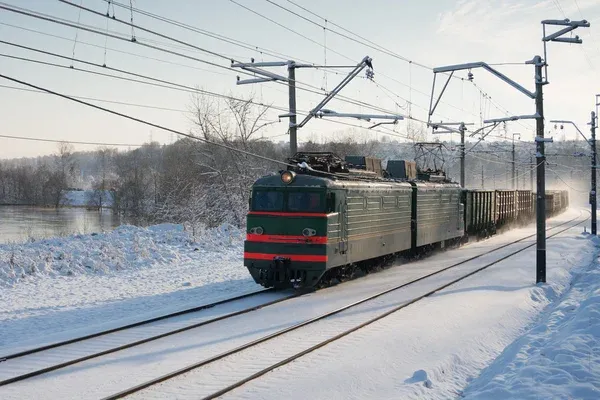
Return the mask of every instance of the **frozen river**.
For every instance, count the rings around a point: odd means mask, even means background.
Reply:
[[[19,242],[25,241],[31,238],[36,239],[82,233],[100,232],[110,230],[119,225],[119,219],[109,210],[102,211],[90,210],[83,208],[58,208],[60,209],[25,206],[0,206],[0,243]]]

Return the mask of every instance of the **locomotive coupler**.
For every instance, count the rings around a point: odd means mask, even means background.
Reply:
[[[273,262],[274,278],[279,277],[278,281],[281,282],[285,281],[289,275],[288,271],[291,263],[291,259],[286,257],[277,256],[273,258]]]

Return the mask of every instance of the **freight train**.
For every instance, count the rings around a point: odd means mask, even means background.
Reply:
[[[362,157],[348,157],[344,160],[330,152],[301,152],[290,158],[288,169],[258,179],[252,187],[247,218],[247,235],[244,245],[244,264],[255,281],[265,287],[286,288],[312,288],[332,279],[341,279],[370,269],[399,254],[414,255],[449,246],[459,245],[474,237],[486,237],[515,224],[527,224],[535,218],[535,193],[525,190],[467,190],[448,180],[442,173],[417,171],[411,163],[403,161],[389,161],[385,170],[381,168],[381,161]],[[547,191],[546,196],[547,216],[557,215],[568,207],[568,193],[564,191]]]

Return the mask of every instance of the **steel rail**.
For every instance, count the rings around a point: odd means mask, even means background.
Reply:
[[[158,384],[195,369],[209,364],[257,345],[284,334],[321,320],[356,306],[431,277],[494,252],[536,236],[536,234],[532,234],[456,263],[420,277],[409,282],[398,285],[339,308],[293,325],[222,353],[145,382],[135,386],[103,398],[102,400],[113,400],[121,398],[137,392],[154,385]],[[552,227],[548,227],[546,231],[555,229],[572,222],[581,217],[581,212],[580,215],[572,219]],[[533,244],[498,260],[488,266],[495,264],[534,245]],[[587,221],[585,220],[576,224],[575,226]],[[245,380],[239,384],[239,386],[247,382]],[[269,371],[278,366],[271,366]],[[261,371],[263,375],[268,371]],[[248,380],[256,379],[254,377]],[[441,290],[439,287],[436,291]]]
[[[162,320],[215,307],[215,306],[272,291],[272,288],[249,293],[238,296],[199,306],[171,313],[145,320],[105,330],[79,337],[42,346],[35,348],[4,356],[0,356],[0,362],[21,357],[50,349],[59,347],[97,337],[124,330]]]
[[[219,321],[247,313],[291,299],[306,294],[308,291],[297,291],[291,295],[265,303],[226,314],[200,322],[186,326],[119,346],[60,363],[44,368],[16,376],[0,381],[0,387],[60,369],[92,359],[116,352],[120,351],[176,334],[203,326]],[[115,328],[114,332],[123,330],[149,323],[148,320],[140,323],[132,324],[127,327]],[[154,318],[151,322],[175,316],[173,315]],[[223,301],[217,304],[221,304],[237,299],[245,297],[243,296],[238,296],[238,297]],[[185,310],[172,314],[180,315],[194,311]],[[270,288],[259,292],[254,292],[254,294],[260,294],[271,290]],[[96,338],[99,335],[89,335]],[[196,307],[202,309],[204,308]]]
[[[458,278],[451,281],[409,301],[358,325],[302,351],[264,369],[227,387],[202,398],[202,400],[208,400],[213,399],[231,391],[277,368],[287,364],[301,357],[327,345],[340,339],[356,331],[388,316],[430,296],[435,293],[482,271],[492,266],[536,245],[536,242],[523,248],[518,250]],[[553,237],[587,221],[590,217],[549,236],[548,238]]]

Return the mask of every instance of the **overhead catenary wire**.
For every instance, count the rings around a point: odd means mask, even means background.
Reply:
[[[312,11],[302,6],[291,0],[286,0],[290,3],[310,14],[344,31],[361,39],[362,40],[358,40],[324,26],[294,12],[271,0],[264,0],[299,17],[311,23],[328,30],[333,33],[350,40],[398,59],[406,62],[409,64],[409,68],[413,65],[432,71],[433,71],[433,67],[424,64],[402,56],[397,53],[390,50],[351,31]],[[509,62],[507,63],[494,63],[488,65],[524,65],[524,62]],[[464,81],[464,78],[453,75],[450,77]],[[499,111],[505,112],[508,116],[510,113],[497,107]],[[476,86],[479,91],[483,93],[482,89]],[[469,112],[463,109],[459,109],[458,111]],[[419,92],[427,96],[430,95],[423,92]],[[454,108],[458,108],[450,104]],[[392,78],[387,76],[385,77]]]
[[[112,69],[116,72],[119,72],[128,75],[136,76],[154,82],[148,82],[140,80],[89,70],[77,67],[71,67],[59,64],[44,61],[4,54],[0,53],[0,57],[10,58],[44,65],[82,72],[142,84],[176,90],[184,91],[190,93],[198,93],[223,99],[247,102],[254,105],[272,108],[281,111],[285,111],[286,107],[280,107],[226,95],[201,89],[156,78],[119,69]],[[90,65],[100,66],[91,62]]]
[[[67,95],[39,86],[15,78],[0,74],[0,78],[8,80],[31,88],[46,92],[65,99],[117,116],[146,125],[198,141],[208,144],[223,148],[249,156],[271,162],[284,165],[291,166],[292,165],[283,161],[264,156],[230,146],[226,144],[215,142],[187,133],[174,129],[123,113],[71,97]]]
[[[323,45],[312,39],[296,31],[291,29],[268,17],[252,9],[241,4],[234,0],[229,0],[233,3],[247,10],[252,13],[273,23],[306,39],[307,40],[320,46],[324,46]],[[421,94],[429,98],[429,94],[412,88],[405,83],[398,80],[385,74],[381,73],[379,74],[385,77],[402,85],[409,87],[409,89]],[[446,102],[440,102],[463,112],[469,112],[465,110]],[[331,50],[336,54],[337,54],[346,59],[351,59],[345,55],[338,52]],[[404,61],[411,61],[400,56],[396,55],[397,57],[401,57]],[[331,30],[319,24],[316,24],[326,29]],[[289,11],[296,15],[298,14]],[[366,45],[367,46],[373,48],[372,46]],[[427,67],[425,68],[432,69]],[[348,38],[352,40],[352,38]],[[342,36],[346,37],[345,35]]]
[[[64,20],[60,21],[54,21],[52,16],[35,12],[33,14],[22,8],[15,7],[21,11],[10,10],[23,14],[46,20],[53,22],[57,22],[68,26],[75,27],[76,25],[69,21]],[[137,39],[136,43],[158,50],[203,62],[226,69],[231,69],[231,68],[223,66],[193,57],[175,52],[155,46],[149,45],[141,42]],[[344,96],[339,95],[338,98],[343,101],[346,101],[353,104],[366,107],[375,110],[387,113],[393,113],[392,111],[384,109],[380,107],[375,107],[370,104],[347,98]],[[86,30],[98,34],[105,34],[105,32],[101,32],[96,29],[85,28]],[[112,37],[122,40],[130,41],[130,39],[119,36],[108,34]],[[176,39],[174,39],[177,43],[182,43],[197,49],[198,47]],[[65,3],[78,7],[76,4],[63,0],[59,0]],[[464,112],[469,112],[450,104],[450,106]],[[314,93],[318,93],[305,88],[299,88],[299,89]],[[125,21],[117,20],[119,22],[129,25],[134,25]],[[223,58],[227,58],[229,57],[213,52],[211,52]],[[425,121],[414,118],[412,119],[425,124]],[[93,10],[91,11],[104,17],[106,16]],[[415,89],[415,91],[427,96],[428,95]],[[166,35],[158,34],[163,37],[170,38]],[[276,82],[282,84],[287,85],[287,83],[281,82]],[[146,29],[148,32],[154,32],[150,30]],[[299,84],[303,84],[302,82],[298,82]],[[319,89],[319,88],[313,86],[314,88]],[[240,71],[243,73],[246,71]],[[398,81],[400,83],[405,84]]]
[[[244,102],[263,107],[270,108],[281,111],[287,111],[286,107],[272,105],[247,99],[238,98],[209,91],[152,77],[120,69],[109,67],[103,67],[99,64],[77,59],[78,62],[101,68],[107,68],[125,74],[130,75],[149,80],[154,82],[147,82],[142,80],[123,77],[85,69],[77,67],[70,67],[62,65],[38,60],[34,60],[10,55],[0,54],[0,57],[5,57],[66,69],[128,81],[152,86],[183,91],[190,93],[198,93],[229,100]],[[8,44],[55,56],[62,58],[67,57],[42,50],[14,44],[0,40],[0,43]],[[363,126],[336,120],[326,120],[327,122],[363,129],[369,129]],[[405,139],[409,139],[408,136],[398,134],[394,132],[375,130],[380,133]],[[298,114],[303,115],[308,115],[309,111],[298,110]]]
[[[191,25],[150,12],[133,6],[133,10],[137,13],[187,30],[236,46],[249,50],[258,52],[263,55],[267,55],[282,60],[289,60],[293,59],[304,63],[311,64],[316,69],[322,69],[325,74],[345,75],[344,71],[338,71],[334,69],[338,66],[327,66],[325,62],[326,67],[317,65],[313,62],[298,58],[270,49],[255,45],[217,33],[195,27]],[[112,0],[103,0],[122,8],[129,9],[128,5]]]
[[[566,186],[570,189],[577,192],[582,193],[590,193],[586,190],[583,190],[577,189],[568,184],[558,173],[548,166],[545,167],[551,172]]]
[[[144,15],[154,18],[161,21],[170,23],[176,26],[191,30],[199,33],[212,35],[216,38],[222,36],[205,30],[201,30],[171,19],[165,18],[138,8],[135,8],[136,12],[140,12]],[[315,41],[300,33],[290,29],[267,17],[255,11],[232,0],[230,0],[234,3],[245,9],[270,21],[287,30],[289,30],[314,43],[320,46],[324,46],[322,44]],[[407,85],[403,82],[397,80],[384,74],[380,74],[383,76],[407,87],[412,91],[414,91],[428,97],[427,93],[414,89],[411,85]],[[460,111],[469,113],[468,111],[448,103],[441,102]],[[321,88],[303,83],[296,80],[297,83],[309,86],[314,89],[323,90],[323,88]],[[116,2],[111,2],[123,8],[129,9],[129,6]],[[70,5],[77,7],[77,5],[71,2],[64,0],[59,0]],[[369,108],[367,104],[363,102],[359,102],[357,105]],[[338,95],[337,97],[343,100],[347,100],[348,98],[342,95]],[[339,54],[346,59],[353,61],[354,60],[342,54],[338,53]],[[394,113],[389,110],[377,110],[389,113]],[[126,21],[118,20],[116,21],[128,24]],[[101,15],[100,13],[96,12],[94,13]],[[371,110],[376,108],[370,107]]]
[[[590,68],[597,74],[597,72],[598,72],[586,50],[585,47],[581,46],[580,48],[583,53]],[[562,14],[565,19],[567,19],[567,16],[565,12],[560,3],[560,0],[553,0],[553,2],[558,11]],[[575,1],[575,3],[581,15],[581,10],[580,11],[579,6],[576,0]],[[590,38],[594,38],[593,37],[590,32]],[[583,19],[583,14],[582,16]]]
[[[210,69],[179,63],[172,61],[148,56],[117,49],[106,46],[103,46],[80,40],[77,43],[88,46],[110,51],[150,60],[168,64],[192,69],[205,72],[226,76],[232,76],[224,72],[216,71]],[[62,40],[71,41],[71,39],[58,35],[33,29],[2,22],[0,22],[1,25],[38,34]]]
[[[369,109],[390,114],[395,114],[393,111],[378,107],[371,104],[355,100],[342,95],[335,96],[340,100],[352,104],[365,107]],[[163,34],[157,33],[160,36],[164,38],[170,39],[182,44],[191,46],[193,49],[198,47]],[[296,83],[319,90],[320,88],[296,80]],[[132,25],[139,28],[139,25],[135,25],[122,20],[112,18],[116,21],[126,25]],[[64,0],[58,0],[64,3],[79,8],[81,8],[74,3]],[[318,94],[320,93],[303,87],[297,87],[298,89]],[[84,10],[89,10],[93,13],[105,17],[105,15],[96,11],[83,7]],[[427,123],[423,120],[408,116],[413,120],[426,124]],[[155,31],[145,28],[142,29],[153,34]],[[287,83],[276,81],[276,83],[287,85],[290,83]],[[453,106],[455,108],[461,111],[467,112],[463,109]],[[221,56],[227,59],[229,57]],[[344,57],[349,59],[348,57]]]
[[[197,61],[202,62],[228,70],[233,70],[232,68],[224,66],[194,57],[140,42],[141,41],[137,39],[135,43],[158,50]],[[65,25],[71,27],[75,27],[75,25],[70,22],[60,21],[51,16],[37,15],[26,10],[14,10],[4,6],[0,3],[0,9],[5,9],[36,18]],[[341,101],[356,105],[363,106],[369,109],[390,114],[394,114],[394,112],[371,104],[346,97],[347,96],[339,95],[336,97]],[[321,95],[319,88],[313,87],[318,90],[313,90],[303,87],[297,87],[297,89],[312,93]],[[104,35],[104,33],[95,29],[89,28],[83,28],[95,34]],[[129,39],[110,34],[110,37],[130,42]],[[247,75],[252,76],[254,75],[250,72],[234,70]],[[289,83],[277,81],[275,83],[281,84],[287,86]],[[296,83],[307,86],[311,86],[301,82],[296,79]],[[67,2],[66,3],[78,7],[78,5]],[[130,24],[124,21],[115,20],[126,24]],[[169,38],[165,34],[160,36]],[[177,42],[186,43],[176,39]],[[221,56],[229,60],[231,59],[227,57]],[[191,45],[194,49],[197,46]],[[139,25],[134,26],[139,27]]]
[[[4,57],[55,67],[102,76],[127,81],[146,85],[191,93],[198,93],[213,97],[244,102],[259,106],[266,107],[281,111],[287,111],[286,107],[271,105],[247,99],[242,99],[193,87],[172,82],[135,73],[128,71],[117,69],[120,73],[134,75],[156,82],[147,82],[142,80],[113,75],[101,72],[93,71],[77,67],[72,67],[44,61],[3,54],[0,53],[0,57]],[[336,120],[325,120],[326,122],[366,130],[369,128],[363,126]],[[402,135],[392,131],[384,131],[376,129],[370,129],[372,131],[404,139],[411,139],[406,135]],[[310,112],[303,110],[297,110],[298,115],[308,115]],[[100,68],[100,65],[95,63],[90,64]]]
[[[0,138],[4,138],[21,140],[34,141],[44,142],[61,143],[65,143],[85,145],[107,146],[122,147],[141,147],[144,145],[142,144],[112,143],[100,142],[77,141],[69,140],[50,139],[31,137],[19,136],[0,134]]]
[[[69,96],[77,99],[94,101],[104,103],[114,104],[121,105],[165,111],[182,113],[189,114],[195,114],[195,112],[190,110],[173,108],[153,105],[136,103],[113,100],[103,99],[95,97],[82,96],[67,94]],[[0,84],[0,88],[40,94],[49,95],[49,93],[42,91],[20,87],[4,85]],[[271,124],[272,123],[276,123],[280,121],[277,121],[259,119],[259,121]]]
[[[130,23],[116,18],[111,19],[115,21],[144,31],[189,47],[199,50],[208,52],[208,53],[222,58],[229,61],[239,61],[212,51],[204,49],[189,43],[141,26],[137,24]],[[390,114],[394,114],[394,112],[374,105],[346,97],[342,95],[337,95],[336,98],[340,100],[345,101],[351,104],[362,106],[374,110]],[[307,84],[296,79],[295,83],[300,85],[307,86],[315,90],[311,90],[304,87],[297,87],[297,89],[321,95],[321,88],[316,86]],[[106,15],[86,7],[78,6],[77,4],[64,0],[58,0],[61,2],[77,8],[79,8],[99,16],[107,18]],[[275,83],[286,85],[290,85],[287,82],[275,81]],[[242,70],[240,72],[250,76],[254,76],[253,74]],[[351,61],[355,62],[355,60],[345,56],[344,57]],[[232,69],[228,67],[220,66],[221,68]],[[93,33],[103,34],[97,31],[96,31]]]
[[[360,105],[376,110],[388,113],[393,113],[392,111],[384,109],[380,107],[375,107],[370,104],[362,102],[357,101],[352,99],[343,98],[343,96],[339,96],[341,100],[343,100],[356,105]],[[173,54],[179,55],[178,53],[172,52],[168,50],[162,49],[155,46],[150,46],[153,48],[169,52]],[[406,136],[402,136],[391,133],[387,133],[392,130],[388,130],[388,132],[384,132],[382,133],[405,138],[409,138]],[[426,124],[426,122],[413,117],[410,119]],[[100,34],[104,34],[104,32],[100,32],[94,29],[92,33]],[[350,126],[355,126],[362,129],[366,127],[349,124],[346,124]],[[122,37],[115,37],[122,40],[129,40]],[[71,4],[75,6],[78,6],[72,3],[63,1],[64,3]],[[39,17],[38,15],[32,15],[30,16]],[[181,55],[188,58],[190,57],[186,55]],[[48,20],[48,18],[44,17],[42,19]],[[223,68],[230,69],[230,68],[220,66]],[[73,24],[69,24],[68,26],[73,26]],[[180,43],[184,43],[186,42],[178,41]],[[164,37],[168,37],[169,36],[161,35]],[[26,15],[30,15],[26,12],[25,13]],[[192,47],[198,47],[196,46],[192,45]],[[339,124],[341,122],[335,121]],[[126,24],[128,23],[121,21]],[[153,31],[147,30],[151,32]],[[305,90],[305,88],[301,88]]]
[[[0,2],[0,9],[43,20],[77,29],[81,29],[96,34],[127,42],[131,42],[130,39],[111,33],[103,32],[97,29],[75,24],[71,21],[60,19],[54,16],[49,16],[46,14],[39,13],[13,6],[8,6],[4,3]],[[143,42],[138,39],[135,44],[185,58],[226,70],[234,70],[230,67],[228,67],[209,61],[205,60],[186,54],[180,53]],[[241,73],[251,76],[253,75],[242,70]]]
[[[223,143],[214,142],[203,138],[155,123],[123,113],[71,97],[67,95],[8,76],[0,74],[0,78],[8,80],[31,88],[46,92],[65,99],[114,115],[136,122],[185,137],[194,140],[226,149],[234,152],[277,164],[294,167],[294,165],[287,162],[264,156],[241,149],[233,147]],[[339,174],[320,171],[321,174],[337,177],[345,176]],[[355,177],[355,179],[364,179],[360,177]],[[364,178],[368,180],[369,178]]]

